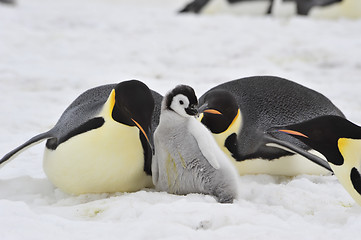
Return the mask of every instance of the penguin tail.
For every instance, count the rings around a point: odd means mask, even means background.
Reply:
[[[333,173],[333,172],[330,166],[327,162],[327,161],[307,151],[288,142],[277,139],[267,134],[265,134],[264,139],[266,143],[266,145],[272,145],[272,147],[276,147],[295,153],[297,153],[308,159],[318,165],[328,170]]]
[[[0,167],[4,166],[5,164],[9,162],[17,156],[22,152],[31,147],[45,140],[53,137],[52,131],[50,129],[50,131],[43,133],[40,134],[33,137],[21,145],[11,151],[5,155],[0,159]]]

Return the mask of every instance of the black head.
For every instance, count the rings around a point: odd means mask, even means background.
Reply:
[[[112,118],[117,122],[131,126],[137,126],[149,141],[148,137],[154,105],[154,100],[151,93],[150,89],[143,83],[139,81],[135,80],[120,82],[115,88],[115,102],[112,113]]]
[[[182,85],[178,85],[177,87],[172,90],[165,96],[164,100],[165,106],[163,106],[167,109],[175,112],[182,116],[187,117],[194,116],[198,114],[197,108],[198,102],[197,98],[194,91],[190,86]]]
[[[339,150],[338,143],[339,138],[361,139],[361,127],[358,126],[349,121],[348,120],[338,116],[322,116],[317,118],[296,124],[282,127],[278,127],[270,129],[269,133],[275,132],[275,131],[289,134],[303,142],[307,145],[324,155],[328,161],[336,165],[343,165],[343,158]]]
[[[120,82],[115,88],[114,106],[112,112],[112,118],[116,121],[123,124],[130,126],[136,126],[140,131],[139,136],[144,152],[144,170],[147,174],[151,175],[151,161],[153,153],[149,136],[151,133],[150,129],[152,116],[154,108],[154,100],[150,89],[143,83],[139,81],[135,80]]]
[[[199,112],[203,113],[203,117],[201,121],[211,132],[217,134],[226,131],[237,115],[239,108],[235,98],[231,93],[225,90],[212,90],[204,95],[202,98],[203,104],[199,107]]]

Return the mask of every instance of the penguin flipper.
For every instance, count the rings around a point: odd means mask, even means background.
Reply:
[[[219,150],[221,151],[218,146],[213,137],[207,128],[200,122],[194,118],[192,118],[189,122],[189,130],[190,132],[196,140],[199,148],[203,155],[207,160],[213,168],[218,169],[220,168],[220,164],[217,158],[218,154],[216,151]]]
[[[50,129],[50,131],[43,133],[40,134],[33,137],[21,145],[11,151],[5,155],[0,160],[0,167],[4,166],[5,164],[6,163],[13,159],[22,152],[31,147],[45,140],[53,137],[52,131]]]
[[[277,147],[282,149],[286,149],[288,151],[300,154],[301,155],[318,165],[330,171],[331,172],[333,172],[330,166],[326,161],[319,157],[315,155],[310,153],[303,149],[292,144],[288,142],[277,139],[267,134],[264,135],[264,140],[266,145],[271,145],[272,143],[272,147]]]

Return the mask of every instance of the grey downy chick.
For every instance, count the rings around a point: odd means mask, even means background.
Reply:
[[[152,161],[152,178],[157,190],[164,191],[175,194],[201,193],[214,196],[218,202],[225,203],[232,203],[238,194],[238,175],[235,168],[227,157],[218,146],[210,132],[205,126],[196,119],[198,102],[194,91],[190,86],[180,85],[175,88],[166,94],[162,102],[160,122],[154,134],[155,154]]]

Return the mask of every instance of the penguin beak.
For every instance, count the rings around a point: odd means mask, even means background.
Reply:
[[[130,119],[133,121],[143,134],[147,140],[150,146],[152,146],[147,135],[144,130],[139,123],[132,118]]]
[[[217,110],[213,109],[207,109],[202,112],[207,113],[221,115],[223,114]]]
[[[215,109],[208,108],[208,104],[206,104],[202,105],[199,109],[199,112],[202,113],[207,113],[219,115],[222,115],[222,113]]]
[[[310,138],[304,134],[297,131],[284,129],[281,129],[277,130],[277,131],[286,133],[291,135],[300,136],[306,138]]]
[[[194,116],[198,114],[198,111],[195,106],[192,105],[187,108],[185,110],[188,115]]]

